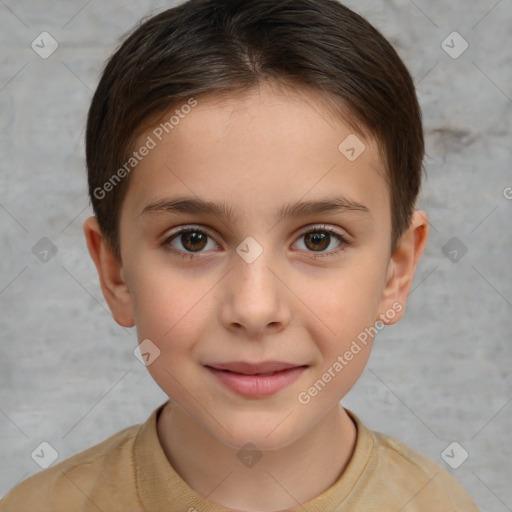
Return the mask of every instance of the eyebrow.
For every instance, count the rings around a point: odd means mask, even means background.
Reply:
[[[181,196],[183,197],[166,198],[158,200],[145,206],[139,215],[150,213],[177,213],[200,214],[208,214],[216,216],[229,221],[233,221],[234,215],[232,209],[226,202],[216,203],[208,201],[195,197]],[[370,210],[365,205],[342,196],[337,196],[314,201],[305,201],[285,204],[277,212],[277,222],[289,217],[298,217],[321,213],[352,211],[368,215],[370,215]]]

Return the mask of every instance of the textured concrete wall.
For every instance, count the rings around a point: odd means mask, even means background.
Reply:
[[[512,510],[512,428],[511,336],[512,326],[511,230],[512,196],[511,120],[512,114],[512,1],[496,0],[436,2],[432,0],[352,1],[347,4],[371,20],[395,45],[414,77],[423,111],[427,146],[427,174],[419,205],[431,215],[430,241],[418,271],[404,321],[381,332],[364,375],[342,403],[356,412],[369,427],[394,436],[443,465],[463,483],[483,510]],[[55,447],[61,460],[127,426],[144,421],[152,409],[167,399],[132,353],[136,343],[136,330],[120,328],[109,313],[82,235],[82,221],[91,214],[86,195],[83,137],[87,109],[103,63],[124,33],[143,16],[173,4],[154,1],[60,1],[20,2],[5,0],[0,5],[0,38],[3,56],[0,74],[0,223],[2,238],[0,265],[0,495],[39,468],[30,455],[43,440]],[[452,441],[457,441],[450,464],[457,466],[466,450],[470,456],[455,470],[440,455]],[[59,46],[48,58],[53,43],[46,30]]]

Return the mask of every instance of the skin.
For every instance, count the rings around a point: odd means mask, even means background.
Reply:
[[[268,511],[295,507],[318,496],[337,481],[349,462],[357,438],[356,427],[339,402],[360,377],[370,355],[371,341],[307,404],[298,403],[297,394],[308,390],[349,347],[357,335],[380,320],[387,325],[401,320],[416,266],[427,240],[428,225],[425,213],[416,210],[394,253],[390,254],[391,226],[390,198],[383,163],[371,138],[362,139],[367,149],[352,163],[337,148],[353,130],[330,112],[315,93],[266,85],[243,95],[202,100],[134,169],[120,215],[121,262],[113,256],[94,216],[83,224],[88,247],[98,271],[102,289],[116,322],[125,327],[136,326],[139,341],[149,339],[160,349],[160,355],[147,369],[170,399],[158,421],[158,436],[169,461],[184,480],[207,499],[225,507],[248,511]],[[266,398],[246,398],[224,387],[203,365],[241,360],[254,362],[276,360],[309,366],[293,384]],[[212,215],[164,212],[140,214],[146,205],[179,194],[228,203],[234,215],[230,221]],[[339,194],[368,208],[368,213],[350,210],[310,214],[276,221],[275,213],[284,203],[325,199]],[[177,229],[192,225],[208,233],[207,244],[194,246],[187,236],[165,242]],[[235,250],[250,235],[263,247],[263,254],[248,264]],[[318,248],[303,235],[323,226],[330,227],[349,241],[345,245],[332,235]],[[249,469],[236,457],[239,450],[250,441],[263,457]],[[149,128],[134,144],[139,148],[153,131]],[[193,259],[182,258],[170,250],[192,253],[197,246]],[[388,313],[397,303],[403,307],[392,319]]]

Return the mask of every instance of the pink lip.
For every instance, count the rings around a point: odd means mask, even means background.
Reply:
[[[255,375],[253,374],[275,372],[301,366],[301,364],[276,361],[265,361],[258,363],[254,363],[243,361],[234,361],[236,362],[216,363],[207,364],[206,366],[221,370],[228,370],[232,372],[249,375]]]
[[[307,367],[305,366],[298,366],[277,371],[272,375],[263,375],[255,374],[249,375],[227,370],[223,370],[207,366],[205,367],[226,386],[236,393],[249,397],[256,398],[268,396],[272,395],[289,385],[299,378],[302,373]]]

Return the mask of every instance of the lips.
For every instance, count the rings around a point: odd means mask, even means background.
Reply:
[[[259,399],[273,395],[294,383],[305,372],[309,365],[299,365],[291,363],[287,363],[273,361],[263,363],[253,364],[245,362],[222,363],[209,365],[204,365],[211,375],[226,388],[246,398],[255,399]]]
[[[308,366],[295,363],[291,363],[275,361],[270,361],[259,363],[254,363],[244,362],[213,363],[205,366],[218,370],[245,375],[251,375],[270,376],[278,372],[292,368],[303,367]]]

